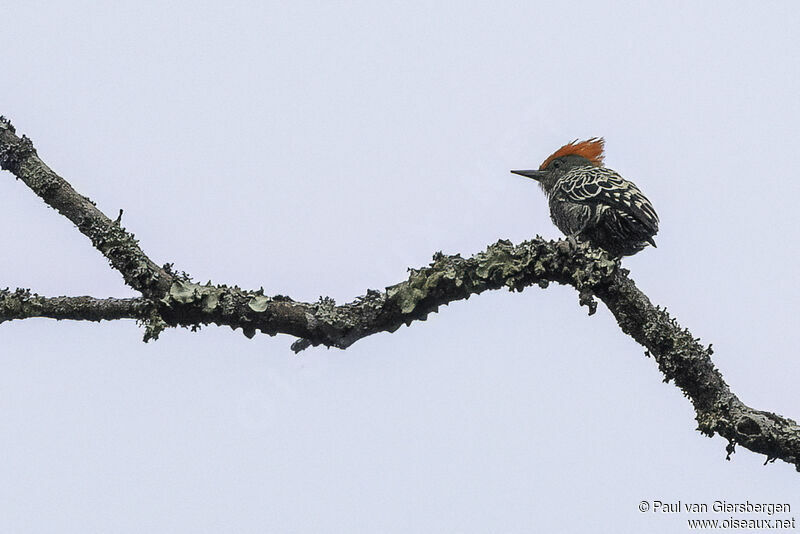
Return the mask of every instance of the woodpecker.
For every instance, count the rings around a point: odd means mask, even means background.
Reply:
[[[538,181],[548,199],[552,222],[568,237],[581,239],[605,250],[613,257],[629,256],[639,252],[648,245],[656,246],[653,236],[657,233],[659,219],[652,205],[635,184],[623,178],[616,172],[603,166],[604,139],[595,137],[581,142],[576,140],[565,145],[545,159],[538,170],[516,170],[510,172]]]

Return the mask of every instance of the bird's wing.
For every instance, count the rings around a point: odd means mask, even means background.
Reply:
[[[587,166],[572,168],[556,185],[558,192],[557,196],[568,202],[593,205],[606,205],[633,216],[652,230],[657,231],[659,219],[651,203],[633,183],[623,178],[613,170],[604,167]]]

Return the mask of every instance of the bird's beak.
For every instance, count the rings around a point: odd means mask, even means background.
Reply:
[[[525,177],[530,178],[537,181],[541,180],[541,179],[545,173],[544,171],[536,170],[512,170],[511,173],[519,175]]]

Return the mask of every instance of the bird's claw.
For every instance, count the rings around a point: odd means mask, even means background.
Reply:
[[[579,241],[577,237],[573,234],[569,234],[566,238],[570,248],[573,252],[579,248]]]

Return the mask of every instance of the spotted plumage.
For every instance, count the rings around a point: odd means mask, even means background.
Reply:
[[[538,171],[511,171],[518,174],[538,180],[547,196],[553,222],[564,234],[586,240],[617,257],[635,254],[650,244],[655,246],[654,236],[658,230],[658,217],[652,205],[635,184],[621,177],[617,172],[602,166],[603,156],[603,139],[594,138],[587,141],[569,143],[547,158]]]

